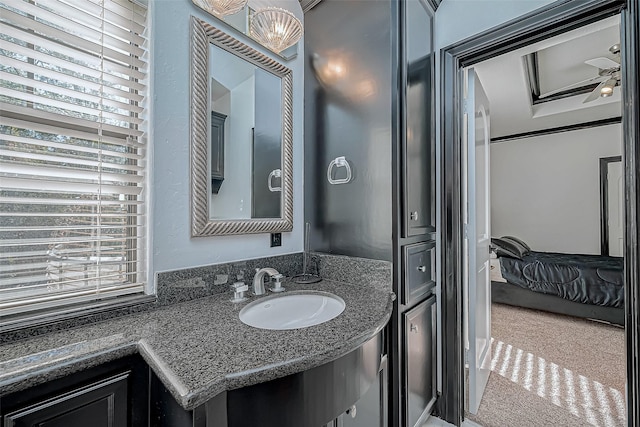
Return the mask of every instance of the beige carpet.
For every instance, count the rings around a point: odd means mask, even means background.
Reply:
[[[492,304],[492,370],[486,390],[477,415],[468,418],[486,427],[562,427],[585,426],[621,427],[626,426],[625,405],[625,354],[624,329],[592,321],[499,304]]]

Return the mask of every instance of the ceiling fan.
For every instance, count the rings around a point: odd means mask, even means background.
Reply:
[[[586,85],[597,82],[600,82],[583,101],[583,103],[591,102],[601,97],[608,97],[612,95],[615,86],[619,86],[621,82],[620,61],[620,44],[617,43],[610,47],[609,51],[614,55],[613,59],[606,57],[598,57],[584,61],[585,63],[598,69],[598,76],[590,78],[550,92],[543,96],[546,97],[573,88]]]

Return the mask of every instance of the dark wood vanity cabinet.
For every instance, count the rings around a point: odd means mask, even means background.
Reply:
[[[10,427],[135,427],[148,425],[148,397],[147,388],[148,368],[138,357],[131,357],[67,376],[63,378],[0,398],[3,426]]]
[[[151,427],[246,427],[250,426],[271,427],[346,427],[385,427],[387,419],[386,409],[387,395],[387,361],[383,344],[385,340],[382,331],[360,346],[335,360],[307,370],[261,383],[223,392],[191,411],[183,409],[154,374],[151,378]],[[344,412],[354,405],[358,408],[360,415],[346,419]],[[348,423],[354,420],[361,423]]]
[[[399,361],[401,366],[398,372],[399,376],[397,385],[400,396],[398,400],[398,415],[403,420],[401,425],[409,427],[420,426],[429,415],[437,397],[436,374],[436,333],[437,322],[436,318],[435,273],[435,240],[404,245],[402,249],[401,294],[401,301],[399,345]]]
[[[403,402],[406,423],[407,427],[421,426],[428,416],[436,400],[436,333],[435,329],[436,315],[436,297],[432,296],[414,308],[403,314],[403,338],[405,342],[404,363],[405,368],[403,382],[404,397]]]
[[[364,395],[340,416],[323,427],[388,427],[388,359],[386,355],[382,359],[379,372],[375,381]]]
[[[77,427],[86,427],[88,421],[92,420],[92,427],[127,426],[127,383],[130,372],[124,372],[113,377],[105,378],[87,385],[36,403],[6,415],[4,419],[6,427],[17,426]]]
[[[399,298],[397,312],[392,320],[393,330],[392,339],[398,351],[393,352],[392,390],[395,409],[392,418],[394,425],[410,427],[419,426],[428,418],[437,398],[437,357],[436,338],[437,330],[435,289],[436,285],[436,190],[434,114],[435,110],[433,23],[435,13],[432,3],[426,0],[407,0],[398,3],[401,34],[399,48],[402,64],[400,68],[399,113],[399,168],[397,177],[400,184],[399,198],[401,208],[396,211],[400,219],[397,231],[398,238],[395,244],[397,290]]]

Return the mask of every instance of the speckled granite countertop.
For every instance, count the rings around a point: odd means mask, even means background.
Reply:
[[[325,323],[303,329],[278,331],[257,329],[243,324],[238,317],[239,310],[257,297],[236,305],[230,302],[230,293],[202,298],[76,328],[47,334],[6,344],[0,345],[0,395],[11,393],[131,354],[139,353],[185,410],[190,410],[204,403],[221,392],[263,382],[319,366],[335,359],[358,347],[382,329],[390,318],[393,298],[390,284],[373,280],[369,283],[349,284],[326,279],[316,284],[301,285],[285,281],[286,291],[313,290],[330,292],[343,298],[347,306],[341,315]]]

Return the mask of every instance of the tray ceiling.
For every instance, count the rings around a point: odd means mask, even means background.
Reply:
[[[609,47],[620,42],[620,25],[619,16],[615,16],[482,62],[474,66],[491,102],[491,137],[498,137],[617,117],[621,115],[620,91],[618,86],[614,91],[614,95],[607,98],[599,98],[593,102],[583,103],[588,94],[582,93],[552,101],[533,104],[532,99],[531,86],[524,57],[535,52],[537,57],[538,80],[541,94],[548,93],[598,75],[598,69],[583,61],[599,57],[615,58],[609,51]]]

